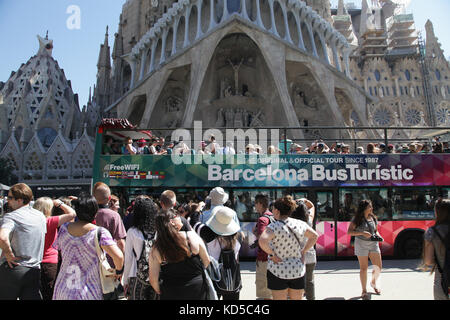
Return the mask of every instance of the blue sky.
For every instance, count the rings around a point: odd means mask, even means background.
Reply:
[[[7,81],[12,71],[17,71],[21,64],[26,62],[37,53],[39,47],[36,35],[45,36],[47,29],[49,33],[49,38],[54,40],[53,56],[58,62],[60,67],[64,69],[67,79],[71,80],[74,93],[79,93],[80,108],[87,103],[89,88],[93,86],[96,81],[97,64],[100,45],[104,40],[106,26],[109,25],[109,42],[112,51],[114,40],[114,34],[117,30],[122,6],[125,0],[0,0],[0,28],[2,35],[2,45],[0,49],[0,81]],[[450,28],[450,20],[448,16],[450,9],[450,0],[413,0],[407,12],[412,12],[415,17],[417,29],[423,30],[428,18],[434,23],[435,31],[444,50],[446,57],[450,57],[450,37],[447,32]],[[66,10],[73,5],[77,6],[80,10],[80,29],[71,29],[67,28],[67,21],[73,16]],[[362,0],[346,0],[359,5]],[[337,0],[330,1],[337,4]]]

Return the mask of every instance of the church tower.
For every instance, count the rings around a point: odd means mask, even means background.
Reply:
[[[426,30],[426,57],[429,58],[436,58],[442,61],[446,61],[443,51],[437,37],[435,35],[433,23],[429,20],[428,20],[425,26]]]
[[[111,102],[109,98],[111,91],[111,69],[110,50],[108,38],[109,36],[107,26],[104,43],[101,45],[97,67],[98,68],[96,89],[94,99],[101,113],[103,113],[104,109],[108,107]]]

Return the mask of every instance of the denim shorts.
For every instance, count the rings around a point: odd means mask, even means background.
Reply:
[[[365,256],[363,257],[369,256],[369,253],[372,252],[377,253],[381,253],[379,245],[379,242],[362,240],[358,238],[355,238],[355,242],[354,246],[355,250],[355,255],[358,256]]]

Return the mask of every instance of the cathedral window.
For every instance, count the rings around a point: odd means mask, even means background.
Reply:
[[[40,128],[42,129],[38,130],[38,136],[42,144],[45,148],[49,148],[53,142],[57,135],[57,132],[52,128]]]
[[[411,74],[409,70],[406,70],[405,72],[405,76],[408,82],[409,81],[411,80]]]
[[[390,111],[383,107],[379,109],[374,113],[374,119],[375,123],[381,126],[385,126],[389,125],[392,121],[392,115]]]
[[[435,72],[436,78],[439,82],[441,79],[441,74],[439,70],[437,68]]]
[[[381,80],[381,75],[379,70],[375,70],[375,74],[374,72],[376,80],[379,81]]]

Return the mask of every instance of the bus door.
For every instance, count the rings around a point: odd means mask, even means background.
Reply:
[[[335,257],[336,255],[336,205],[336,196],[334,190],[326,191],[317,190],[319,191],[313,192],[313,202],[316,208],[315,229],[319,236],[316,246],[316,251],[318,256]]]

